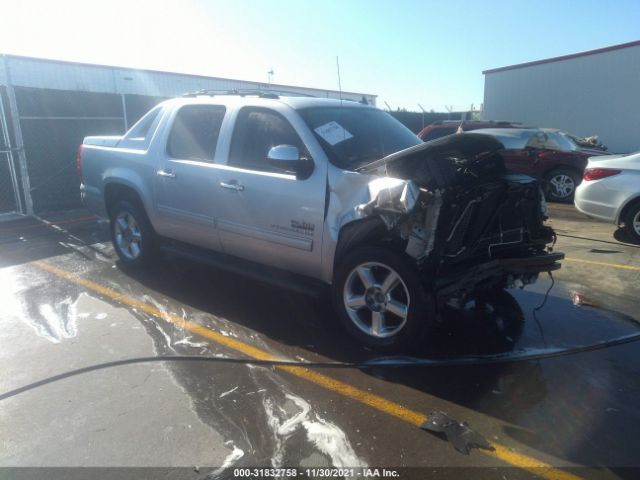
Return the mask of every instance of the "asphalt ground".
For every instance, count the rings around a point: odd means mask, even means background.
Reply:
[[[0,474],[0,478],[176,478],[240,478],[234,467],[297,467],[300,478],[321,478],[342,472],[304,470],[322,467],[353,467],[355,478],[384,475],[361,467],[386,467],[401,478],[634,478],[640,466],[640,369],[638,341],[549,359],[538,356],[597,345],[639,332],[640,248],[610,225],[592,221],[567,205],[552,205],[551,223],[559,235],[556,249],[568,255],[552,284],[545,276],[535,285],[500,295],[486,309],[449,310],[442,325],[412,356],[430,365],[342,369],[221,363],[216,358],[312,362],[363,362],[381,359],[372,352],[357,347],[342,334],[327,303],[168,255],[144,273],[123,270],[108,240],[108,228],[82,210],[0,223]],[[444,435],[421,430],[418,426],[439,410],[484,436],[494,450],[473,449],[468,456],[456,450]],[[206,357],[209,361],[152,361],[114,365],[120,360],[176,355]],[[453,366],[441,363],[472,356],[479,358],[475,365]],[[270,478],[274,472],[254,472]],[[499,356],[502,363],[486,362]]]

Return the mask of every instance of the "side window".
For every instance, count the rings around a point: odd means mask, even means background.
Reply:
[[[267,163],[267,154],[271,148],[278,145],[289,145],[296,146],[303,156],[307,155],[303,143],[289,122],[280,114],[272,110],[257,108],[245,107],[239,113],[233,135],[229,156],[229,165],[255,170],[277,172],[283,171]]]
[[[180,108],[176,115],[172,126],[167,145],[167,152],[174,159],[198,160],[209,162],[213,161],[220,130],[225,113],[225,107],[213,105],[188,105]]]
[[[140,149],[146,149],[149,145],[160,119],[161,115],[162,107],[156,107],[143,116],[126,134],[120,146],[127,148]]]

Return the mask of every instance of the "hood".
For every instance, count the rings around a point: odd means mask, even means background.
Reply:
[[[492,156],[497,152],[504,149],[504,144],[491,136],[469,132],[455,134],[420,144],[391,154],[383,158],[364,165],[358,168],[358,172],[371,172],[416,157],[424,158],[455,154],[469,162],[477,163],[488,157]]]

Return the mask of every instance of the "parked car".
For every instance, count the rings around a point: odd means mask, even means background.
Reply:
[[[548,251],[555,232],[545,224],[545,202],[536,179],[507,172],[498,153],[504,145],[489,136],[469,133],[425,143],[388,114],[373,107],[337,100],[270,95],[197,96],[168,100],[152,110],[122,137],[86,137],[78,155],[82,199],[96,215],[110,219],[113,243],[122,265],[134,267],[153,262],[160,248],[294,289],[330,287],[334,307],[344,328],[362,344],[381,351],[400,351],[419,341],[436,322],[437,313],[444,303],[535,282],[538,273],[557,269],[563,254]]]
[[[424,141],[429,141],[462,131],[468,131],[487,128],[523,128],[524,126],[520,123],[504,121],[484,121],[462,120],[446,120],[444,121],[438,121],[424,127],[417,135]]]
[[[635,241],[640,241],[640,152],[628,155],[620,155],[591,157],[584,172],[583,181],[577,189],[575,199],[575,205],[578,210],[592,217],[610,222],[623,227]]]
[[[494,137],[505,145],[505,149],[501,154],[504,159],[506,167],[512,171],[529,175],[539,179],[543,183],[546,195],[549,200],[559,202],[573,202],[576,187],[580,183],[588,158],[595,153],[580,149],[564,132],[554,129],[537,128],[533,129],[512,129],[482,129],[474,132]]]

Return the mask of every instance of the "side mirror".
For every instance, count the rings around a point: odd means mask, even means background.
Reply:
[[[297,147],[289,145],[278,145],[270,149],[267,156],[267,159],[270,164],[286,172],[290,172],[296,174],[296,177],[300,179],[304,179],[309,177],[313,170],[313,161],[308,158],[300,157],[300,153]]]

